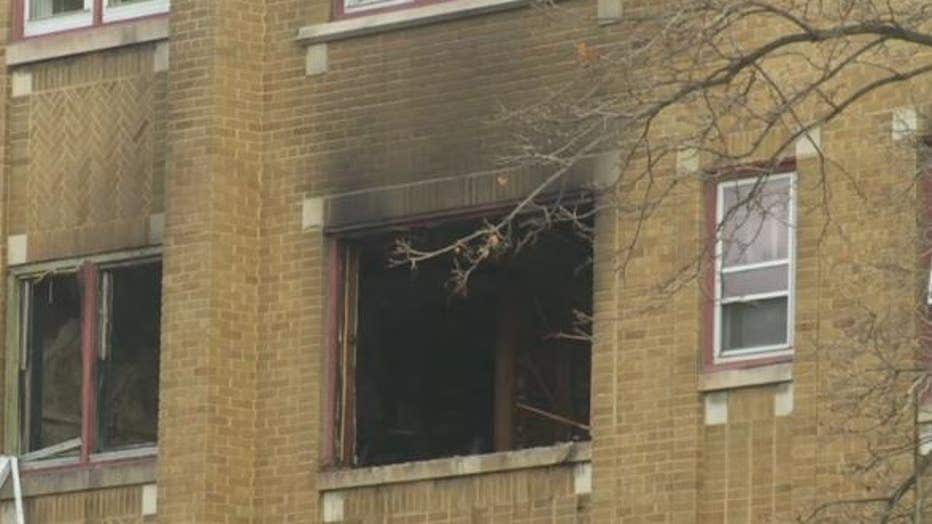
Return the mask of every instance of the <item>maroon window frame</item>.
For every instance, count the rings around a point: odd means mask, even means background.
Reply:
[[[168,13],[161,13],[133,18],[108,22],[103,21],[104,0],[94,0],[93,9],[93,19],[91,25],[87,26],[29,36],[25,36],[25,2],[30,0],[13,0],[11,3],[11,17],[13,22],[11,40],[28,40],[56,35],[92,30],[100,27],[116,25],[145,19],[169,16]]]
[[[790,362],[794,360],[794,355],[766,356],[731,362],[715,363],[715,322],[716,248],[718,235],[717,212],[717,194],[719,183],[753,177],[766,173],[774,175],[797,171],[797,163],[795,157],[781,161],[776,164],[754,164],[712,173],[704,186],[706,247],[705,252],[705,270],[702,277],[704,294],[702,310],[703,322],[702,369],[705,374],[733,370],[747,369]]]
[[[81,435],[82,442],[77,463],[50,468],[42,468],[41,471],[93,466],[101,461],[92,461],[92,455],[97,453],[98,425],[98,388],[97,373],[100,345],[101,277],[101,268],[99,263],[89,261],[82,264],[76,269],[75,273],[81,294],[81,353],[82,357],[81,414]],[[131,462],[141,458],[107,459],[106,462]],[[131,264],[135,263],[142,264],[155,262],[155,260],[141,259],[137,261],[126,261]],[[52,460],[57,457],[48,457]]]

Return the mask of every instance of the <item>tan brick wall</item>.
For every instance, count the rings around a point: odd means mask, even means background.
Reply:
[[[575,495],[574,490],[573,466],[568,466],[412,483],[389,487],[361,488],[342,492],[345,523],[393,522],[505,522],[522,523],[541,522],[588,523],[589,495]]]
[[[173,0],[170,73],[152,73],[152,44],[23,66],[34,74],[34,95],[13,99],[6,95],[2,232],[30,235],[30,260],[136,246],[146,241],[149,214],[166,211],[159,485],[159,522],[319,522],[321,495],[318,488],[326,277],[326,239],[319,230],[301,231],[301,204],[303,197],[491,170],[505,147],[507,131],[492,122],[498,107],[536,99],[543,89],[577,73],[575,43],[612,38],[613,29],[595,26],[595,2],[560,2],[561,14],[522,9],[328,44],[329,72],[305,77],[305,48],[292,40],[300,26],[329,19],[328,1]],[[842,467],[861,450],[842,446],[833,428],[829,350],[844,343],[843,327],[859,299],[877,306],[904,302],[914,292],[891,280],[862,285],[877,254],[915,249],[914,199],[901,177],[917,160],[889,145],[890,108],[916,103],[929,89],[919,85],[882,92],[822,132],[824,146],[838,164],[830,167],[832,229],[821,239],[828,216],[812,210],[824,195],[815,161],[800,162],[803,208],[800,232],[794,410],[787,418],[773,413],[774,385],[730,391],[727,424],[705,427],[697,373],[703,338],[702,291],[693,285],[658,300],[654,286],[693,257],[702,239],[704,202],[699,183],[680,186],[650,220],[623,273],[614,271],[632,230],[629,217],[604,214],[598,221],[595,303],[597,320],[592,372],[593,490],[591,497],[574,495],[572,468],[554,467],[344,491],[346,522],[763,522],[796,517],[822,500],[858,489]],[[28,507],[45,522],[137,521],[138,497],[130,488],[37,498]],[[7,2],[0,2],[0,20],[6,25]],[[52,146],[74,143],[72,155]],[[5,243],[0,243],[0,269],[5,265]]]
[[[112,489],[80,492],[30,498],[25,501],[24,509],[28,522],[74,524],[95,522],[111,524],[140,524],[153,521],[154,517],[142,517],[142,508],[141,489],[138,485]],[[6,503],[7,512],[10,503]]]
[[[160,438],[160,518],[165,521],[250,522],[254,521],[254,472],[256,457],[256,365],[258,353],[259,185],[261,178],[261,36],[263,32],[263,9],[253,2],[224,0],[183,0],[172,3],[171,25],[172,29],[168,136],[172,151],[166,188],[165,260]]]

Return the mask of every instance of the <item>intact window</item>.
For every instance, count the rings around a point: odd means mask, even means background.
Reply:
[[[170,4],[169,0],[105,0],[104,5],[103,17],[103,22],[109,22],[154,15],[168,12],[170,8]]]
[[[20,326],[21,352],[20,406],[24,460],[78,455],[85,462],[93,453],[154,445],[157,439],[157,425],[161,292],[161,266],[157,260],[106,265],[86,263],[76,270],[42,274],[20,279]]]
[[[335,15],[337,18],[368,14],[372,14],[376,12],[399,9],[404,9],[453,0],[336,0],[335,9]]]
[[[170,0],[105,0],[99,5],[93,0],[15,0],[22,3],[22,36],[33,36],[93,26],[97,24],[148,16],[169,12]],[[100,15],[99,20],[95,23],[95,15]],[[102,6],[102,13],[98,12],[98,5]]]
[[[792,344],[793,298],[793,283],[795,248],[795,191],[793,174],[724,182],[719,185],[717,202],[718,224],[716,287],[716,323],[715,327],[716,355],[718,359],[788,351]]]
[[[420,264],[416,270],[387,266],[388,256],[398,234],[375,235],[343,242],[346,286],[341,367],[343,379],[338,457],[344,465],[365,466],[518,449],[589,438],[590,341],[557,336],[572,331],[579,316],[589,318],[592,302],[591,244],[564,227],[542,233],[534,244],[483,266],[471,276],[467,296],[453,296],[445,286],[451,267],[449,259]],[[402,235],[415,237],[418,246],[443,245],[479,224],[472,222],[407,230]]]
[[[29,20],[37,20],[65,14],[83,11],[91,7],[85,5],[85,0],[29,0]]]

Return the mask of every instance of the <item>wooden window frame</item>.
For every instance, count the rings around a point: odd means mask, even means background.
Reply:
[[[8,279],[7,322],[4,418],[5,422],[4,447],[6,453],[20,456],[25,466],[40,467],[86,467],[94,463],[157,456],[157,444],[121,450],[96,451],[98,434],[97,405],[97,368],[101,349],[100,332],[103,325],[101,321],[101,278],[107,271],[122,267],[142,265],[161,261],[161,248],[148,248],[125,253],[110,254],[28,265],[10,268]],[[21,381],[25,356],[25,335],[29,320],[26,311],[28,304],[28,290],[34,278],[49,274],[75,274],[82,291],[81,326],[82,380],[80,454],[76,457],[58,458],[51,454],[31,460],[34,455],[42,455],[41,450],[25,452],[21,398]],[[49,450],[62,446],[57,444],[44,449]]]
[[[13,39],[18,40],[34,38],[89,29],[126,21],[167,15],[170,9],[170,0],[147,0],[139,3],[120,6],[108,6],[110,0],[84,0],[84,10],[40,20],[29,20],[29,0],[13,0]]]
[[[706,229],[709,246],[705,276],[705,286],[707,293],[704,308],[705,340],[702,357],[704,373],[754,368],[792,362],[794,358],[795,348],[797,242],[798,230],[798,175],[795,158],[781,162],[770,170],[760,166],[752,166],[715,174],[706,186]],[[748,180],[748,183],[764,177],[767,182],[790,178],[790,222],[792,223],[788,246],[787,343],[737,355],[723,357],[720,352],[721,290],[721,240],[720,236],[721,212],[721,188],[726,184]]]

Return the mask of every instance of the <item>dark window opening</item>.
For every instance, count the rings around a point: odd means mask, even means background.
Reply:
[[[343,459],[357,467],[527,448],[589,438],[590,345],[588,339],[575,340],[556,336],[573,330],[577,311],[589,315],[592,310],[591,243],[567,227],[555,227],[541,234],[533,244],[485,264],[471,276],[467,296],[453,296],[446,287],[452,262],[442,258],[419,265],[414,271],[407,267],[388,267],[388,254],[398,234],[378,235],[347,244],[359,263],[347,264],[348,286],[349,320],[344,360],[351,387],[345,388],[343,434],[351,440],[344,444]],[[442,245],[479,224],[465,224],[405,231],[419,246]]]
[[[104,310],[110,314],[104,316],[104,326],[98,371],[98,413],[99,421],[98,446],[102,450],[154,443],[157,439],[161,291],[161,268],[157,263],[112,269],[103,274],[103,290]]]
[[[161,293],[161,264],[156,261],[136,261],[103,267],[87,262],[73,272],[49,273],[20,280],[20,408],[23,461],[78,455],[84,464],[95,451],[110,451],[156,444],[157,438]]]
[[[45,277],[25,289],[28,296],[25,301],[30,310],[31,323],[28,327],[28,368],[22,390],[26,433],[25,438],[29,451],[45,448],[80,436],[82,427],[82,362],[81,297],[77,277],[73,274]]]

